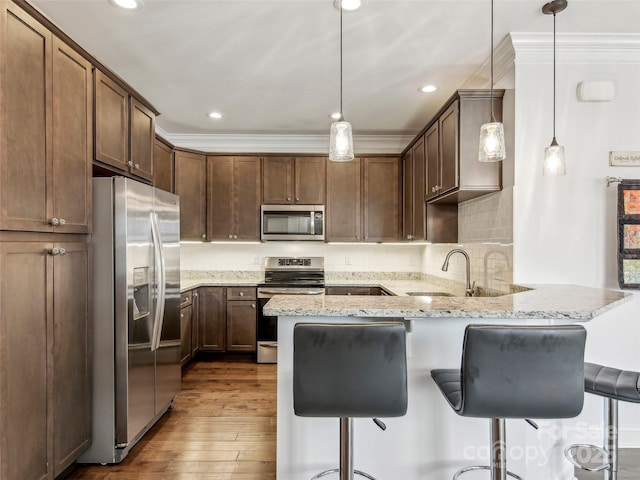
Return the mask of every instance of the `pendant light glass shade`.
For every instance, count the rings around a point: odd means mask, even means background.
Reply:
[[[331,124],[330,137],[330,143],[329,158],[331,161],[342,162],[350,161],[354,159],[354,152],[351,123],[344,121],[339,121]]]
[[[542,172],[543,176],[561,176],[566,175],[566,165],[564,151],[564,147],[558,144],[556,138],[556,14],[566,9],[568,3],[567,0],[553,0],[543,6],[542,11],[544,14],[553,15],[553,138],[550,146],[545,149]]]
[[[504,127],[502,123],[495,120],[493,95],[494,79],[493,51],[494,51],[493,39],[494,35],[494,2],[491,0],[491,45],[490,68],[491,116],[490,121],[481,126],[479,142],[478,160],[481,162],[496,162],[506,159],[506,151],[504,133]]]
[[[492,162],[501,161],[506,158],[506,154],[504,136],[504,128],[502,122],[490,122],[484,124],[481,126],[479,146],[479,156],[478,158],[480,162]]]
[[[558,145],[555,136],[550,146],[545,149],[543,167],[543,176],[561,176],[566,175],[566,168],[564,150],[565,147]]]

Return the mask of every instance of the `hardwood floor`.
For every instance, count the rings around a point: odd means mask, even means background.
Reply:
[[[276,365],[257,364],[251,356],[240,355],[219,357],[193,363],[184,369],[182,388],[172,408],[132,450],[121,464],[106,466],[84,466],[76,468],[66,479],[71,480],[276,480]]]

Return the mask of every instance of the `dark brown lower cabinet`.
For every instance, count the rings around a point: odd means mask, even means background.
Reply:
[[[237,351],[256,352],[256,299],[252,300],[235,300],[227,302],[227,343],[226,347],[227,351]]]
[[[202,287],[198,289],[198,315],[200,335],[199,343],[201,351],[218,352],[225,351],[226,315],[226,293],[224,287]]]
[[[192,357],[192,346],[191,342],[192,336],[192,305],[180,309],[180,320],[181,342],[181,361],[182,365],[186,364]]]
[[[91,436],[91,353],[89,311],[90,298],[89,269],[89,245],[85,241],[56,243],[48,241],[0,241],[0,408],[0,479],[52,479],[62,473],[88,447]]]

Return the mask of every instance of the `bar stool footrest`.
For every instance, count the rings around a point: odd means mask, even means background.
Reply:
[[[488,466],[468,466],[470,467],[465,467],[455,472],[453,476],[453,480],[457,480],[460,476],[470,471],[481,470],[486,470],[490,471],[492,467]],[[507,471],[507,475],[512,477],[518,480],[525,480],[513,472]]]
[[[337,468],[333,468],[335,469],[331,469],[323,471],[312,477],[310,480],[315,480],[325,476],[328,475],[336,473],[340,474],[340,470]],[[369,480],[377,480],[372,476],[365,472],[358,470],[354,470],[354,475],[359,475],[368,479]]]
[[[592,472],[597,472],[609,469],[608,456],[607,450],[602,447],[597,446],[589,444],[572,444],[564,449],[564,455],[566,459],[570,462],[576,467],[582,470]],[[602,453],[603,457],[603,464],[593,467],[588,467],[581,463],[576,459],[572,453],[573,448],[588,448]]]

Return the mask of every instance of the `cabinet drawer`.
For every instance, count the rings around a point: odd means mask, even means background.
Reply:
[[[191,290],[186,292],[181,293],[180,300],[180,306],[181,308],[192,304],[193,297],[193,293]]]
[[[227,287],[227,300],[256,300],[256,288],[252,287]]]

